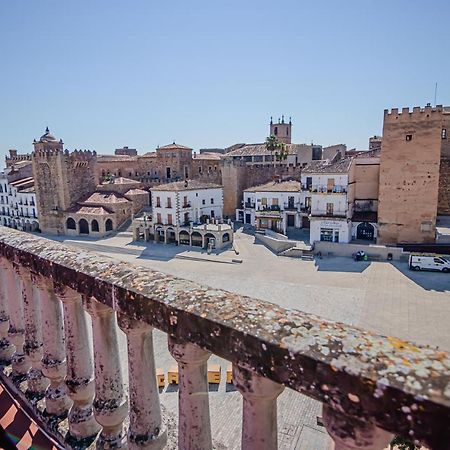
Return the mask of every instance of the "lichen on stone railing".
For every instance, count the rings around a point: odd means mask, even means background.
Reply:
[[[450,449],[450,357],[446,352],[370,332],[260,300],[203,286],[146,268],[123,262],[112,261],[95,254],[31,235],[0,227],[0,253],[4,283],[13,283],[12,267],[20,268],[18,275],[22,282],[22,295],[27,288],[27,273],[38,290],[43,321],[51,333],[64,322],[65,344],[62,335],[51,338],[43,332],[42,378],[47,378],[48,406],[54,414],[69,410],[69,432],[80,438],[97,433],[102,424],[100,442],[125,443],[123,424],[128,408],[117,363],[108,353],[116,350],[115,317],[117,313],[120,328],[127,334],[129,358],[130,394],[128,448],[163,448],[148,444],[165,443],[165,432],[162,428],[156,384],[144,374],[155,373],[151,335],[152,326],[169,334],[169,349],[179,364],[180,379],[179,404],[179,448],[191,448],[194,441],[198,448],[211,448],[206,372],[206,360],[213,353],[233,363],[234,381],[244,400],[242,442],[245,449],[272,449],[277,447],[276,399],[285,386],[324,403],[323,420],[338,449],[383,449],[394,433],[437,450]],[[78,337],[73,335],[73,325],[83,337],[86,333],[79,321],[83,307],[92,316],[94,337],[95,395],[91,362],[85,351],[86,362],[80,365],[72,353]],[[65,380],[73,405],[55,395],[63,385],[66,366],[63,355],[64,345],[67,359],[67,374]],[[9,314],[10,328],[20,319],[21,310]],[[1,339],[8,341],[9,336],[0,325]],[[144,363],[139,356],[144,350],[149,353]],[[30,368],[21,369],[17,364],[19,374],[25,375]],[[39,370],[39,361],[34,358],[33,370]],[[28,339],[26,326],[22,339]]]

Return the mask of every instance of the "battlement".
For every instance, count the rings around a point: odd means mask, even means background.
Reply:
[[[35,150],[31,153],[31,157],[33,160],[42,159],[48,159],[58,155],[62,154],[62,150],[58,148],[42,148],[40,149]]]
[[[65,152],[65,156],[69,158],[69,162],[73,163],[78,162],[88,162],[94,159],[96,159],[97,155],[96,151],[84,150],[79,150],[75,149],[73,152],[69,153],[67,149]]]
[[[438,113],[442,114],[444,109],[442,105],[437,105],[433,108],[429,103],[425,107],[416,106],[412,108],[412,110],[408,107],[403,107],[400,111],[399,108],[385,109],[384,112],[384,116],[385,120],[400,119],[408,119],[406,120],[415,119],[421,119],[428,116],[433,113]]]
[[[31,161],[31,154],[25,154],[19,155],[16,153],[15,152],[14,156],[5,157],[6,167],[10,167],[17,163],[25,161]]]

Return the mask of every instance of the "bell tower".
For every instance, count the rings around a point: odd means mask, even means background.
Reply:
[[[286,144],[291,144],[291,140],[292,124],[291,118],[289,118],[289,122],[285,124],[284,115],[282,115],[282,119],[278,119],[278,123],[273,123],[272,116],[270,122],[270,135],[276,136],[277,140]]]

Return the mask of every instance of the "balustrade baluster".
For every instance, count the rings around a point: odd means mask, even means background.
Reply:
[[[161,411],[156,376],[153,346],[153,328],[146,323],[132,319],[120,313],[118,320],[120,328],[126,333],[128,346],[128,361],[130,408],[130,422],[128,434],[128,444],[130,450],[144,449],[149,450],[158,450],[163,449],[167,441],[166,431],[162,427]]]
[[[48,279],[41,276],[35,275],[34,278],[39,294],[42,321],[43,345],[42,372],[49,379],[50,383],[45,394],[46,413],[60,417],[65,417],[71,405],[71,401],[67,395],[64,379],[66,374],[66,364],[64,340],[64,331],[62,307],[60,300],[56,297],[53,291],[53,283]]]
[[[323,407],[323,421],[328,433],[332,438],[335,444],[335,450],[381,450],[386,448],[392,439],[392,434],[379,428],[368,420],[360,419],[351,416],[351,417],[324,404]]]
[[[4,266],[6,286],[6,296],[8,305],[10,320],[10,326],[8,332],[9,339],[14,344],[15,350],[12,356],[11,362],[12,366],[12,377],[16,382],[20,382],[24,380],[30,368],[30,362],[24,351],[25,334],[23,314],[23,302],[22,295],[16,274],[18,267],[15,263],[6,262]]]
[[[66,439],[69,443],[73,441],[94,439],[101,428],[94,418],[93,407],[93,402],[95,391],[94,371],[91,350],[89,344],[89,340],[87,318],[83,308],[81,295],[68,287],[55,283],[54,287],[56,296],[62,301],[64,312],[64,326],[67,366],[66,386],[68,395],[73,403],[68,415],[69,433]]]
[[[31,368],[27,373],[28,388],[27,393],[30,397],[38,399],[43,397],[49,384],[49,380],[43,376],[42,369],[43,346],[39,302],[39,297],[36,289],[33,288],[33,281],[30,271],[21,266],[17,270],[19,278],[19,284],[22,292],[24,319],[25,323],[25,339],[24,350],[31,363]]]
[[[128,412],[128,403],[123,387],[118,344],[116,317],[114,310],[91,298],[83,297],[84,305],[92,318],[93,339],[94,349],[95,381],[94,415],[97,421],[103,428],[97,442],[97,449],[127,449],[127,442],[123,424]]]
[[[207,370],[207,362],[211,353],[189,343],[177,343],[174,338],[169,336],[169,351],[178,363],[179,375],[179,401],[178,448],[181,450],[187,449],[206,450],[210,450],[212,446],[208,393]]]
[[[257,450],[261,449],[270,450],[276,450],[278,438],[277,421],[277,397],[283,392],[284,386],[258,375],[253,372],[233,364],[233,381],[236,387],[241,393],[243,397],[242,447],[247,450]]]
[[[9,339],[8,335],[9,325],[9,315],[7,303],[6,285],[7,283],[6,274],[7,266],[6,261],[2,258],[0,258],[0,364],[6,365],[10,364],[12,356],[15,350],[14,346]]]

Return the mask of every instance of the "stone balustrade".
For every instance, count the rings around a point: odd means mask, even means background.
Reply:
[[[0,226],[0,360],[5,364],[12,363],[11,375],[0,373],[0,382],[13,386],[25,380],[33,396],[44,396],[46,415],[69,420],[65,444],[69,448],[85,448],[95,440],[99,449],[162,449],[166,445],[167,433],[162,423],[153,352],[152,329],[156,328],[168,334],[169,350],[179,365],[179,398],[178,441],[180,449],[212,449],[206,362],[213,353],[233,363],[234,382],[243,399],[242,449],[271,450],[277,448],[277,398],[286,387],[323,402],[323,421],[338,450],[385,448],[394,434],[402,435],[433,450],[450,449],[450,356],[445,352],[383,336],[255,299],[202,286],[148,269],[110,260],[88,252]],[[125,389],[122,379],[117,337],[119,326],[127,336],[129,388]],[[88,333],[85,310],[92,317],[92,335]],[[93,339],[93,356],[88,340]]]

